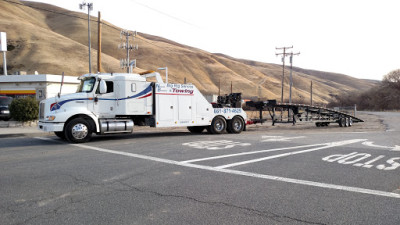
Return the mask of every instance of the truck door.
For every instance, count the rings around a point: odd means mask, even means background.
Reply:
[[[192,119],[192,102],[193,96],[178,96],[178,101],[179,109],[178,114],[179,120],[181,123],[184,122],[189,123]]]
[[[97,89],[94,101],[94,113],[98,115],[99,115],[100,118],[111,118],[115,117],[117,104],[116,92],[114,91],[115,87],[115,86],[113,81],[106,81],[107,89],[107,93],[103,94],[99,94],[99,89]]]

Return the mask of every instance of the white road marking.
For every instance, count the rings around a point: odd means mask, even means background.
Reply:
[[[246,143],[236,142],[228,140],[219,140],[215,141],[200,141],[184,143],[181,145],[183,145],[199,149],[216,150],[227,149],[232,148],[236,146],[248,146],[252,145],[250,143]]]
[[[261,142],[284,142],[291,141],[293,139],[305,138],[305,136],[290,137],[278,136],[262,136],[262,138]]]
[[[183,163],[191,163],[195,162],[211,160],[223,158],[240,156],[253,154],[269,152],[278,151],[288,150],[293,149],[305,148],[319,146],[326,145],[324,144],[315,144],[311,145],[307,145],[290,147],[278,148],[274,149],[262,150],[246,152],[237,153],[233,154],[222,155],[218,156],[210,157],[195,159],[184,161],[180,161]]]
[[[39,207],[42,207],[54,202],[58,200],[63,199],[72,195],[71,194],[70,192],[63,194],[54,198],[46,199],[47,200],[42,200],[37,203]]]
[[[258,178],[263,179],[303,185],[330,189],[350,192],[366,194],[394,198],[400,198],[400,194],[396,193],[362,188],[346,186],[303,180],[282,177],[276,176],[253,173],[234,170],[216,168],[208,166],[199,165],[187,163],[171,160],[148,156],[130,153],[111,150],[79,144],[70,144],[73,146],[97,151],[126,156],[159,162],[191,168],[195,168],[210,171],[218,172],[235,175]],[[39,139],[56,142],[61,143],[53,139],[48,138],[36,137]]]
[[[378,148],[387,149],[390,151],[400,151],[400,146],[396,145],[394,147],[384,146],[377,145],[373,144],[375,142],[363,142],[362,144],[366,146]]]
[[[355,143],[366,140],[364,139],[353,139],[355,140],[350,140],[337,142],[327,143],[323,145],[325,146],[315,148],[292,152],[276,155],[250,160],[224,165],[216,167],[216,168],[220,168],[222,169],[236,166],[248,164],[267,160],[292,155],[310,152],[319,150],[329,148]]]

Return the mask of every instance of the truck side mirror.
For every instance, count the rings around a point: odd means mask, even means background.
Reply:
[[[103,80],[100,80],[100,84],[98,85],[100,85],[99,90],[100,94],[104,94],[107,93],[107,86],[105,80],[101,79]]]

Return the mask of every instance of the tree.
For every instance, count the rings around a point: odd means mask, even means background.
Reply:
[[[399,69],[392,71],[384,76],[382,83],[387,87],[389,87],[397,89],[399,92],[400,90],[400,69]]]
[[[20,98],[14,99],[11,103],[9,107],[11,117],[16,120],[19,121],[24,122],[37,120],[38,118],[39,109],[39,105],[38,101],[34,98],[30,97],[26,98]]]

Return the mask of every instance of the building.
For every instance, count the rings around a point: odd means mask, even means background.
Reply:
[[[38,100],[42,100],[47,98],[54,97],[60,92],[60,90],[62,79],[61,75],[42,74],[38,75],[14,75],[0,76],[0,95],[4,95],[18,98],[21,97],[34,96]],[[64,80],[61,92],[61,94],[65,94],[72,93],[76,92],[78,86],[80,82],[77,77],[71,76],[64,76]]]

